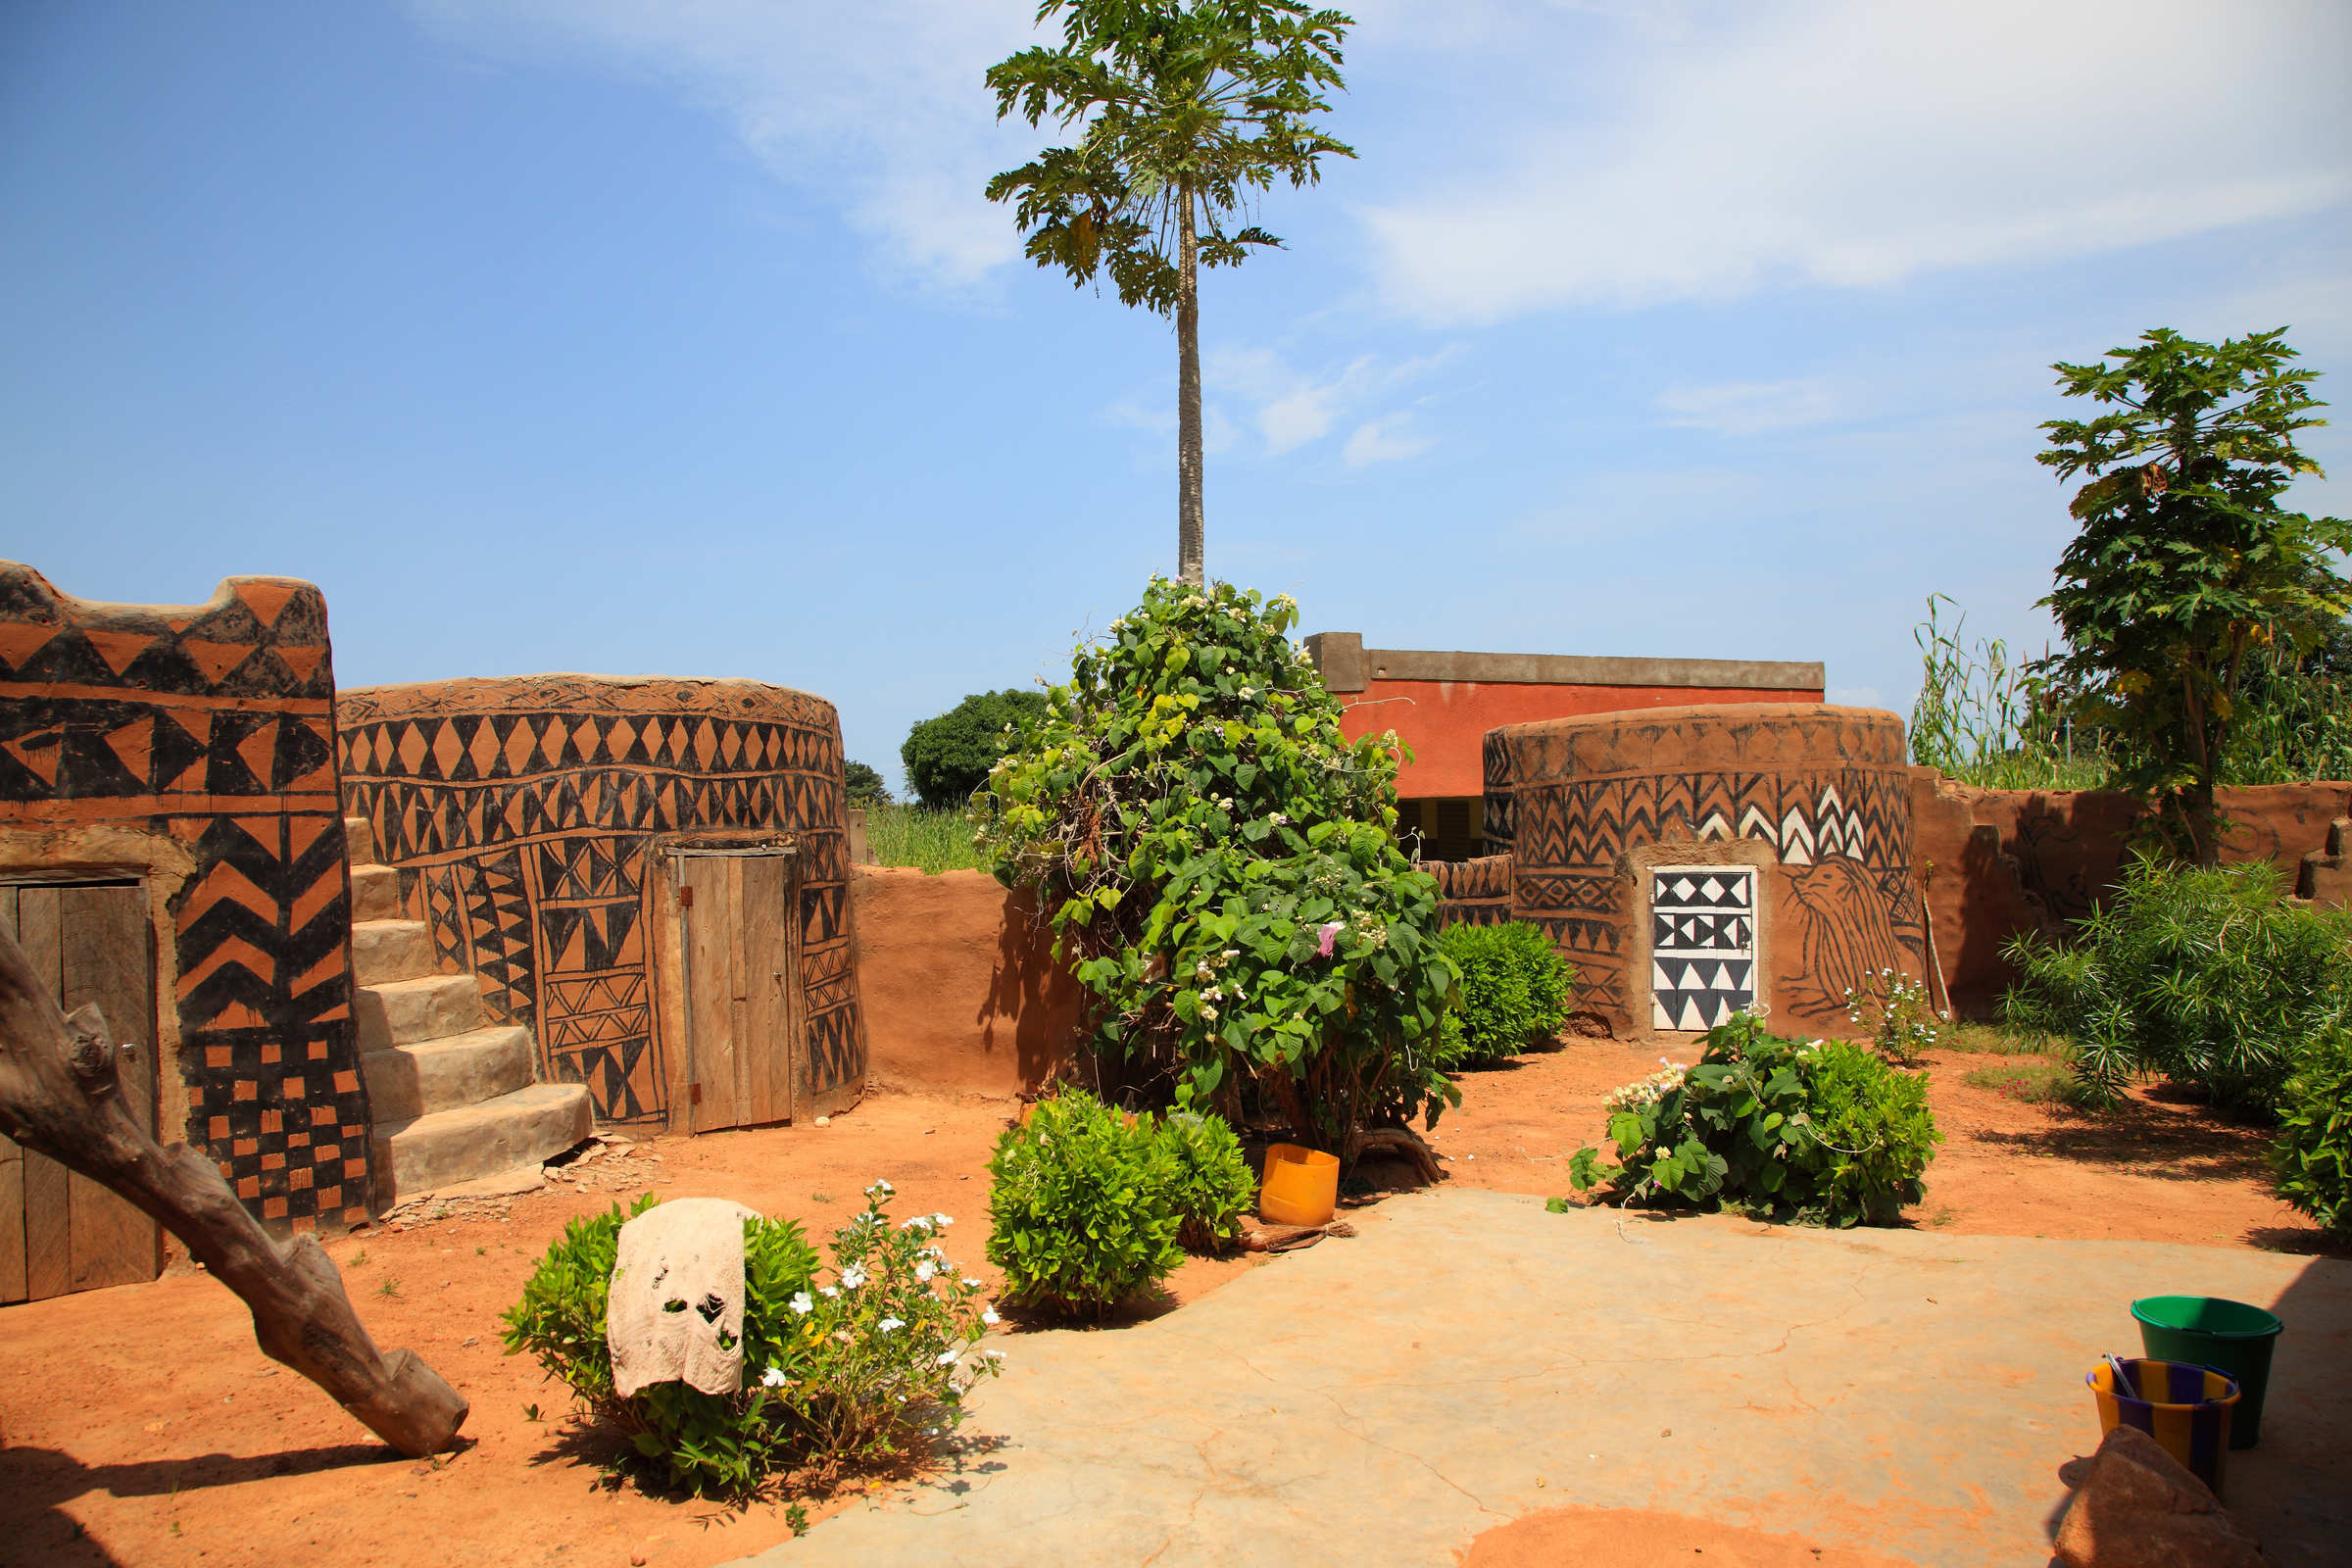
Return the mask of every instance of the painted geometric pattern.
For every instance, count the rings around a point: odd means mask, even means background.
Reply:
[[[1438,918],[1441,928],[1455,924],[1482,925],[1507,923],[1512,917],[1513,861],[1509,856],[1491,856],[1463,861],[1422,861],[1419,868],[1437,879],[1440,902]]]
[[[669,696],[684,711],[644,711],[645,687],[550,677],[345,694],[339,741],[356,809],[370,818],[386,859],[423,876],[444,962],[484,976],[486,1003],[534,1028],[549,1077],[587,1085],[601,1120],[621,1124],[666,1120],[666,1072],[654,1025],[648,949],[640,918],[646,853],[655,835],[715,828],[787,829],[800,833],[804,983],[807,988],[810,1072],[819,1090],[863,1077],[864,1041],[846,927],[847,867],[837,721],[829,705],[804,694],[741,683],[679,683]],[[450,712],[486,693],[515,708]]]
[[[1585,780],[1519,782],[1488,796],[1485,817],[1490,844],[1508,844],[1515,867],[1516,917],[1538,922],[1580,972],[1579,988],[1594,1004],[1622,1012],[1631,1005],[1619,957],[1626,929],[1618,863],[1628,849],[1672,838],[1755,839],[1771,845],[1791,870],[1833,860],[1856,862],[1902,884],[1910,857],[1908,777],[1898,769],[1841,768],[1811,773],[1707,772],[1679,771]],[[1507,753],[1491,734],[1487,755],[1490,771],[1510,766]]]
[[[359,1077],[348,951],[349,912],[342,810],[329,733],[334,691],[323,600],[315,586],[282,579],[230,579],[202,607],[88,605],[61,594],[29,567],[0,564],[0,822],[64,826],[116,821],[179,841],[194,863],[173,908],[176,1016],[187,1140],[207,1150],[245,1204],[276,1234],[368,1218],[372,1186],[367,1099]]]
[[[1755,872],[1751,867],[1653,867],[1648,877],[1650,905],[1653,1027],[1669,1030],[1705,1030],[1755,1001]]]

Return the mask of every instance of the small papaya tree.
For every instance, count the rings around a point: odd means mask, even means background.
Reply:
[[[1200,588],[1154,577],[1139,608],[1074,652],[1070,681],[1050,689],[1044,715],[1020,720],[1013,744],[992,772],[985,837],[1000,881],[1036,888],[1055,933],[1054,954],[1092,993],[1098,1053],[1175,1077],[1178,1100],[1231,1100],[1243,1079],[1258,1083],[1301,1138],[1344,1155],[1372,1129],[1437,1116],[1460,1096],[1440,1070],[1443,1020],[1459,973],[1436,944],[1438,886],[1400,852],[1395,834],[1398,744],[1393,734],[1348,741],[1340,733],[1340,709],[1305,654],[1288,642],[1297,604],[1221,584]]]

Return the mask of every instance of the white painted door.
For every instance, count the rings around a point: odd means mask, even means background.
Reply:
[[[1713,1027],[1753,1003],[1756,993],[1755,868],[1735,866],[1656,866],[1648,870],[1654,1027],[1661,1030],[1700,1031]]]

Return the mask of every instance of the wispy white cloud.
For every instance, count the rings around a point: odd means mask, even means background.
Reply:
[[[964,290],[1018,254],[1019,240],[1008,212],[980,194],[989,174],[1023,161],[1043,141],[1021,122],[998,123],[981,76],[989,64],[1040,38],[1027,5],[975,5],[962,0],[860,0],[849,6],[807,0],[408,0],[408,11],[427,31],[455,47],[497,60],[586,65],[660,79],[721,116],[741,141],[778,176],[834,203],[885,272],[919,285]]]
[[[1390,398],[1407,384],[1419,380],[1452,356],[1451,345],[1433,354],[1383,364],[1377,355],[1359,355],[1339,366],[1318,370],[1299,370],[1274,350],[1260,347],[1224,346],[1203,356],[1203,387],[1217,400],[1246,407],[1269,456],[1279,456],[1324,438],[1344,419]],[[1414,451],[1431,444],[1423,439]]]
[[[1365,206],[1382,292],[1394,309],[1431,322],[1496,320],[1536,308],[1730,298],[1772,283],[1881,286],[1934,268],[2069,257],[2328,208],[2352,195],[2352,115],[2342,88],[2343,62],[2352,56],[2352,9],[2327,0],[2268,0],[2217,8],[2200,0],[1952,0],[1897,6],[1855,0],[1753,8],[1670,5],[1519,12],[1467,0],[1470,36],[1511,80],[1453,87],[1468,122],[1420,194],[1375,198]],[[1432,29],[1415,46],[1443,51],[1444,33]]]
[[[1412,415],[1409,411],[1390,415],[1364,422],[1352,434],[1343,450],[1343,460],[1349,467],[1359,467],[1382,462],[1400,460],[1418,455],[1434,444],[1432,439],[1410,429]]]
[[[1818,378],[1769,383],[1735,383],[1668,389],[1653,399],[1669,425],[1694,427],[1741,437],[1821,422],[1836,416],[1838,404],[1828,384]]]
[[[1885,706],[1880,690],[1872,686],[1832,689],[1826,693],[1827,700],[1832,704],[1867,708],[1880,708]]]

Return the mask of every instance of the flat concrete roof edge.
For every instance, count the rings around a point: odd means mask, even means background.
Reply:
[[[1825,662],[1693,659],[1659,659],[1368,649],[1361,654],[1363,674],[1366,679],[1418,680],[1489,684],[1536,684],[1810,691],[1826,687]]]

